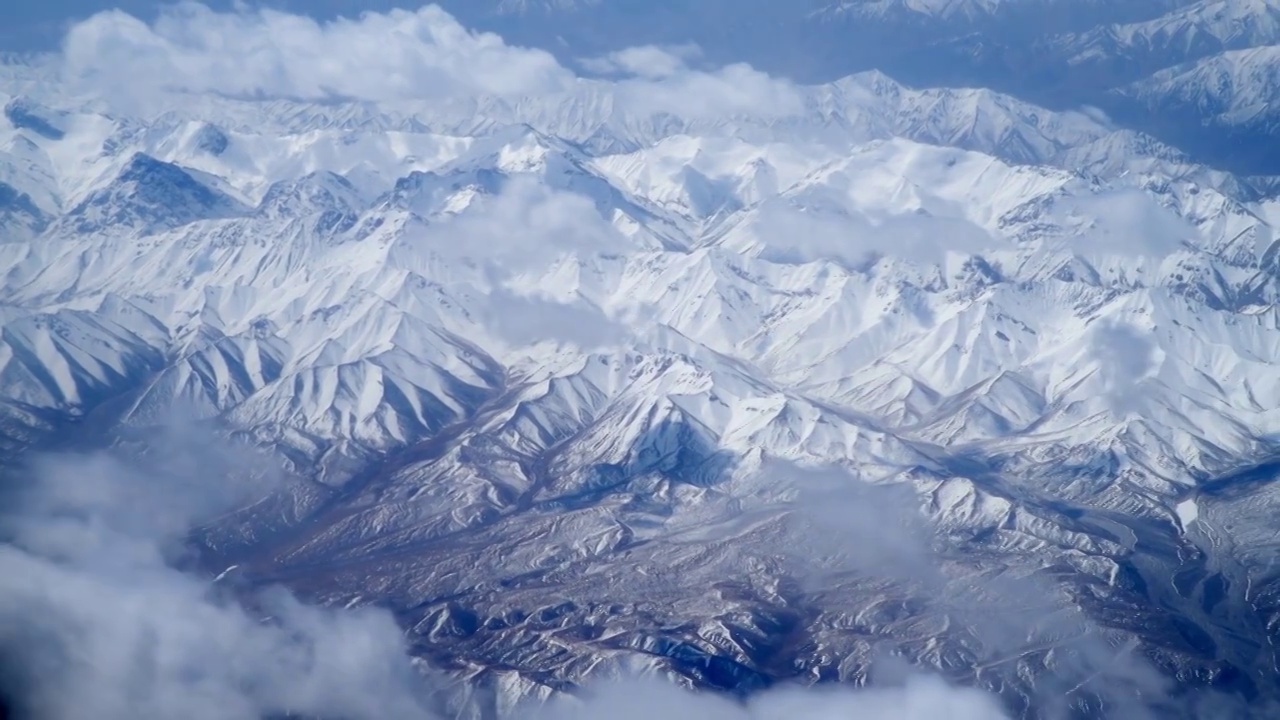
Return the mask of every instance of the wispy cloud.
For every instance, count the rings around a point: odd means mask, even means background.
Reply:
[[[1128,323],[1101,320],[1089,332],[1084,361],[1095,363],[1104,399],[1116,414],[1125,414],[1141,408],[1144,391],[1143,384],[1157,374],[1166,354],[1157,342],[1153,332]]]
[[[960,558],[942,551],[952,542],[939,528],[947,526],[947,518],[927,519],[927,504],[912,484],[868,483],[836,467],[804,467],[772,460],[760,470],[769,483],[791,488],[793,498],[787,551],[788,567],[811,588],[829,592],[852,576],[896,584],[895,596],[918,599],[918,613],[947,621],[946,641],[959,650],[967,637],[975,644],[964,649],[975,654],[970,672],[1010,666],[1047,651],[1046,668],[1033,684],[1030,700],[1042,717],[1066,717],[1093,702],[1115,710],[1114,717],[1135,720],[1162,717],[1169,711],[1169,683],[1135,646],[1121,644],[1085,614],[1059,587],[1033,570],[974,548]]]
[[[632,311],[593,304],[593,290],[602,297],[606,294],[581,277],[593,267],[634,248],[601,213],[591,198],[574,192],[555,190],[529,178],[519,176],[506,180],[495,194],[479,196],[457,214],[446,216],[427,226],[420,237],[414,238],[407,253],[418,258],[423,247],[451,262],[475,265],[479,275],[473,280],[483,292],[480,318],[483,329],[507,345],[518,347],[546,342],[570,345],[589,351],[622,343],[638,328],[641,318]],[[560,277],[558,294],[546,290],[545,277]]]
[[[553,298],[540,294],[522,294],[498,287],[487,294],[485,326],[500,339],[515,346],[526,346],[548,341],[572,346],[588,351],[620,345],[631,336],[628,326],[606,314],[603,310],[577,298]]]
[[[885,255],[927,265],[943,263],[950,252],[960,256],[977,253],[996,245],[996,241],[981,228],[962,219],[909,213],[862,214],[845,209],[803,208],[781,199],[763,203],[750,226],[761,243],[761,257],[772,262],[799,264],[825,259],[854,269]]]
[[[1067,198],[1048,214],[1068,231],[1060,243],[1063,248],[1087,255],[1146,256],[1161,258],[1178,250],[1184,241],[1196,237],[1197,230],[1174,210],[1162,204],[1155,194],[1136,188],[1114,188],[1091,194]]]
[[[466,260],[481,264],[490,277],[511,278],[527,272],[546,271],[554,262],[567,257],[588,258],[627,251],[630,247],[610,222],[603,217],[592,199],[583,194],[553,189],[533,178],[516,176],[505,180],[496,193],[477,195],[467,207],[428,226],[419,240],[433,252],[453,260]]]
[[[678,117],[703,119],[730,117],[747,113],[757,117],[782,117],[799,114],[805,109],[803,95],[794,84],[759,71],[746,64],[734,64],[712,71],[695,70],[667,63],[662,75],[649,74],[622,80],[617,83],[618,96],[625,107],[632,112],[645,115],[668,114]]]

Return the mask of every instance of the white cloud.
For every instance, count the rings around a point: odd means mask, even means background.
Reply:
[[[221,13],[188,1],[164,10],[152,25],[120,11],[103,12],[73,26],[64,40],[63,73],[73,87],[130,102],[152,101],[167,92],[316,99],[349,98],[373,101],[428,100],[461,95],[525,96],[562,90],[575,78],[544,51],[511,47],[496,35],[470,32],[437,6],[364,14],[358,19],[339,18],[328,22],[266,9]]]
[[[1098,368],[1097,372],[1104,398],[1114,413],[1125,414],[1140,409],[1144,393],[1143,384],[1159,371],[1165,354],[1156,341],[1154,333],[1131,324],[1112,321],[1101,321],[1094,326],[1088,335],[1087,352]]]
[[[389,616],[373,612],[344,613],[306,607],[282,593],[259,600],[275,621],[265,624],[232,601],[216,598],[205,583],[157,563],[138,563],[127,566],[57,562],[7,546],[0,548],[0,640],[6,652],[21,653],[31,673],[23,679],[29,716],[78,720],[157,720],[180,717],[202,720],[255,720],[276,713],[291,712],[367,719],[427,717],[407,682],[413,672],[400,645],[400,633]]]
[[[563,702],[535,716],[533,720],[593,720],[604,717],[616,720],[757,720],[932,720],[936,718],[955,720],[1000,720],[1007,717],[994,697],[984,692],[953,687],[934,677],[911,677],[901,686],[858,690],[838,689],[786,689],[767,692],[742,703],[721,696],[691,693],[667,684],[653,683],[616,684],[596,689],[575,707]]]
[[[746,64],[738,63],[711,70],[695,69],[687,63],[701,54],[696,46],[660,47],[651,45],[628,48],[582,62],[583,66],[593,72],[617,76],[615,87],[620,100],[629,110],[641,114],[666,114],[688,118],[721,117],[744,113],[775,117],[797,114],[804,110],[804,101],[797,85],[756,70]]]
[[[1147,256],[1162,257],[1178,250],[1184,241],[1196,237],[1196,230],[1173,210],[1162,205],[1157,197],[1137,188],[1116,188],[1089,195],[1076,196],[1065,200],[1049,214],[1067,229],[1067,237],[1061,242],[1066,248],[1085,253],[1124,256]]]
[[[440,7],[431,4],[416,11],[396,10],[322,22],[309,17],[266,9],[217,12],[199,3],[187,2],[165,8],[152,24],[120,11],[102,12],[71,27],[63,42],[62,74],[69,87],[84,95],[104,97],[118,108],[148,112],[173,106],[186,94],[209,93],[235,97],[418,103],[449,98],[567,98],[583,82],[545,51],[507,45],[498,35],[468,31]],[[582,63],[587,69],[621,76],[609,84],[621,106],[633,113],[647,115],[667,113],[682,117],[716,117],[748,112],[777,116],[802,111],[802,98],[795,85],[740,64],[709,71],[691,69],[685,61],[698,53],[694,47],[628,49]]]
[[[646,115],[665,114],[688,118],[717,118],[748,113],[759,116],[780,117],[798,114],[804,110],[803,96],[794,84],[756,70],[745,64],[734,64],[712,71],[694,70],[666,63],[661,68],[669,74],[641,76],[622,80],[617,83],[617,93],[622,103],[631,111]]]
[[[607,308],[599,307],[576,295],[557,297],[541,292],[520,292],[499,286],[487,293],[484,314],[484,328],[510,346],[521,347],[547,342],[573,346],[581,351],[590,352],[638,345],[653,327],[655,310],[648,305]]]
[[[696,46],[686,46],[667,48],[649,45],[629,48],[614,52],[602,57],[583,60],[582,65],[591,71],[603,74],[618,74],[653,79],[666,78],[687,70],[686,61],[700,54]]]
[[[793,263],[828,260],[850,267],[858,267],[880,256],[890,256],[930,265],[943,263],[948,253],[969,254],[980,252],[996,243],[983,229],[962,219],[920,213],[874,214],[827,208],[802,208],[781,199],[768,202],[759,208],[753,228],[762,245],[761,257],[774,262]]]
[[[585,351],[592,351],[624,342],[630,336],[626,325],[611,318],[600,309],[578,299],[562,300],[539,294],[529,295],[511,292],[504,288],[498,288],[488,292],[485,323],[487,329],[506,342],[516,346],[526,346],[544,342],[553,342],[573,345]]]
[[[558,261],[569,257],[588,258],[627,251],[627,242],[601,214],[595,203],[585,195],[551,188],[531,178],[517,176],[506,180],[496,194],[478,196],[461,212],[431,223],[419,241],[439,255],[451,260],[476,263],[484,268],[493,284],[527,273],[545,273]]]
[[[584,194],[551,188],[531,177],[516,176],[504,180],[496,193],[476,196],[456,214],[441,216],[403,248],[404,256],[395,259],[396,265],[409,268],[424,247],[445,261],[451,270],[471,265],[479,276],[464,275],[456,278],[482,291],[478,311],[481,328],[509,349],[547,342],[570,345],[589,352],[624,343],[643,325],[643,314],[601,307],[583,294],[579,276],[632,250],[629,241],[603,217],[595,202]],[[594,298],[599,301],[609,294],[606,287]]]
[[[1001,559],[999,550],[988,555],[976,546],[963,557],[945,550],[955,544],[946,534],[947,522],[924,522],[926,496],[912,483],[866,483],[837,467],[803,467],[780,461],[767,461],[759,471],[769,484],[792,488],[793,500],[785,551],[789,573],[828,592],[839,586],[842,576],[894,581],[905,595],[920,600],[920,613],[947,618],[953,642],[966,633],[979,643],[969,649],[979,664],[990,664],[1052,646],[1053,672],[1037,680],[1033,702],[1050,716],[1085,696],[1093,696],[1127,720],[1163,717],[1161,701],[1169,695],[1166,679],[1136,650],[1118,645],[1054,581]],[[902,701],[938,710],[934,716],[982,717],[962,714],[968,706],[936,683],[937,701],[954,705],[932,705],[927,692],[923,700],[914,693]],[[1006,570],[995,574],[977,572],[988,563]],[[955,572],[955,563],[973,563],[966,571]],[[996,602],[1001,612],[990,612]]]
[[[804,468],[772,459],[759,471],[772,481],[792,489],[795,496],[791,504],[790,524],[796,539],[792,562],[798,568],[805,568],[818,557],[845,570],[853,569],[868,575],[904,581],[941,582],[937,561],[930,546],[930,532],[919,511],[920,503],[910,486],[893,484],[872,484],[856,479],[839,466]],[[816,582],[825,583],[827,578],[819,577]]]
[[[10,542],[0,546],[0,673],[22,716],[71,720],[162,720],[179,717],[195,720],[252,720],[288,713],[367,720],[429,718],[421,697],[423,682],[407,659],[400,632],[389,615],[374,611],[340,612],[303,605],[282,590],[255,594],[252,611],[199,576],[178,571],[169,561],[190,529],[269,489],[255,472],[269,463],[225,449],[214,451],[185,436],[159,438],[145,466],[102,454],[54,458],[36,465],[17,499],[12,497],[0,513],[0,531]]]
[[[1115,125],[1109,115],[1103,109],[1090,105],[1085,105],[1078,108],[1078,112],[1087,118],[1099,124],[1108,129],[1114,129]]]

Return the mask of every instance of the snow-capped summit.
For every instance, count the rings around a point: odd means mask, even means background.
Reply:
[[[177,165],[161,161],[140,152],[133,155],[124,165],[117,176],[106,185],[95,190],[68,211],[58,224],[82,235],[135,233],[148,235],[205,219],[229,216],[243,212],[244,208],[231,197],[203,182]]]
[[[6,240],[29,240],[47,226],[48,218],[26,193],[21,192],[12,186],[4,183],[0,183],[0,232]]]
[[[295,180],[283,180],[270,185],[254,213],[266,219],[297,219],[313,222],[309,231],[319,237],[341,233],[351,228],[357,221],[365,205],[356,187],[344,177],[329,171],[320,171]]]

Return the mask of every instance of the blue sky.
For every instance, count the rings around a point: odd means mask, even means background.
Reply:
[[[0,50],[34,50],[51,48],[58,43],[68,22],[85,17],[106,9],[119,8],[140,16],[152,14],[161,3],[151,0],[12,0],[0,3]]]

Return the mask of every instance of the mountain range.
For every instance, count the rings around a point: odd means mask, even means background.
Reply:
[[[130,94],[76,70],[73,43],[61,55],[8,58],[0,76],[0,450],[9,465],[30,450],[146,440],[175,413],[271,452],[289,476],[285,489],[199,529],[200,562],[223,582],[284,585],[316,604],[388,607],[408,634],[412,654],[458,679],[478,718],[602,675],[658,671],[699,687],[742,693],[786,681],[864,683],[881,652],[1000,696],[1014,717],[1203,717],[1202,696],[1262,708],[1280,698],[1275,466],[1280,453],[1280,206],[1272,176],[1275,2],[898,1],[792,4],[665,3],[639,27],[627,2],[503,2],[458,13],[532,47],[558,37],[560,59],[466,32],[440,9],[365,17],[376,47],[383,23],[428,23],[411,42],[472,48],[477,55],[426,66],[432,82],[363,76],[338,93],[297,66],[183,87],[205,46],[157,24],[144,42],[118,18],[73,29],[70,39],[125,37],[172,59],[173,75],[145,86],[149,56],[118,71]],[[816,32],[812,54],[783,43],[734,56],[750,34],[770,30]],[[286,17],[188,10],[168,22],[267,23]],[[502,67],[506,52],[532,75],[515,84],[458,69]],[[706,28],[732,14],[744,24],[717,47]],[[800,81],[787,79],[786,56],[825,64]],[[866,35],[881,44],[842,55],[838,44]]]
[[[696,46],[709,63],[742,62],[807,83],[829,82],[854,72],[877,69],[916,86],[988,87],[1060,111],[1087,105],[1102,109],[1123,126],[1151,134],[1190,153],[1201,162],[1248,175],[1277,175],[1280,163],[1271,151],[1277,121],[1267,107],[1272,50],[1279,41],[1276,20],[1280,7],[1272,0],[1126,0],[1118,3],[1069,0],[987,1],[866,0],[732,3],[660,3],[653,5],[617,0],[590,2],[490,2],[444,2],[444,6],[471,24],[550,51],[567,63],[634,45]]]

